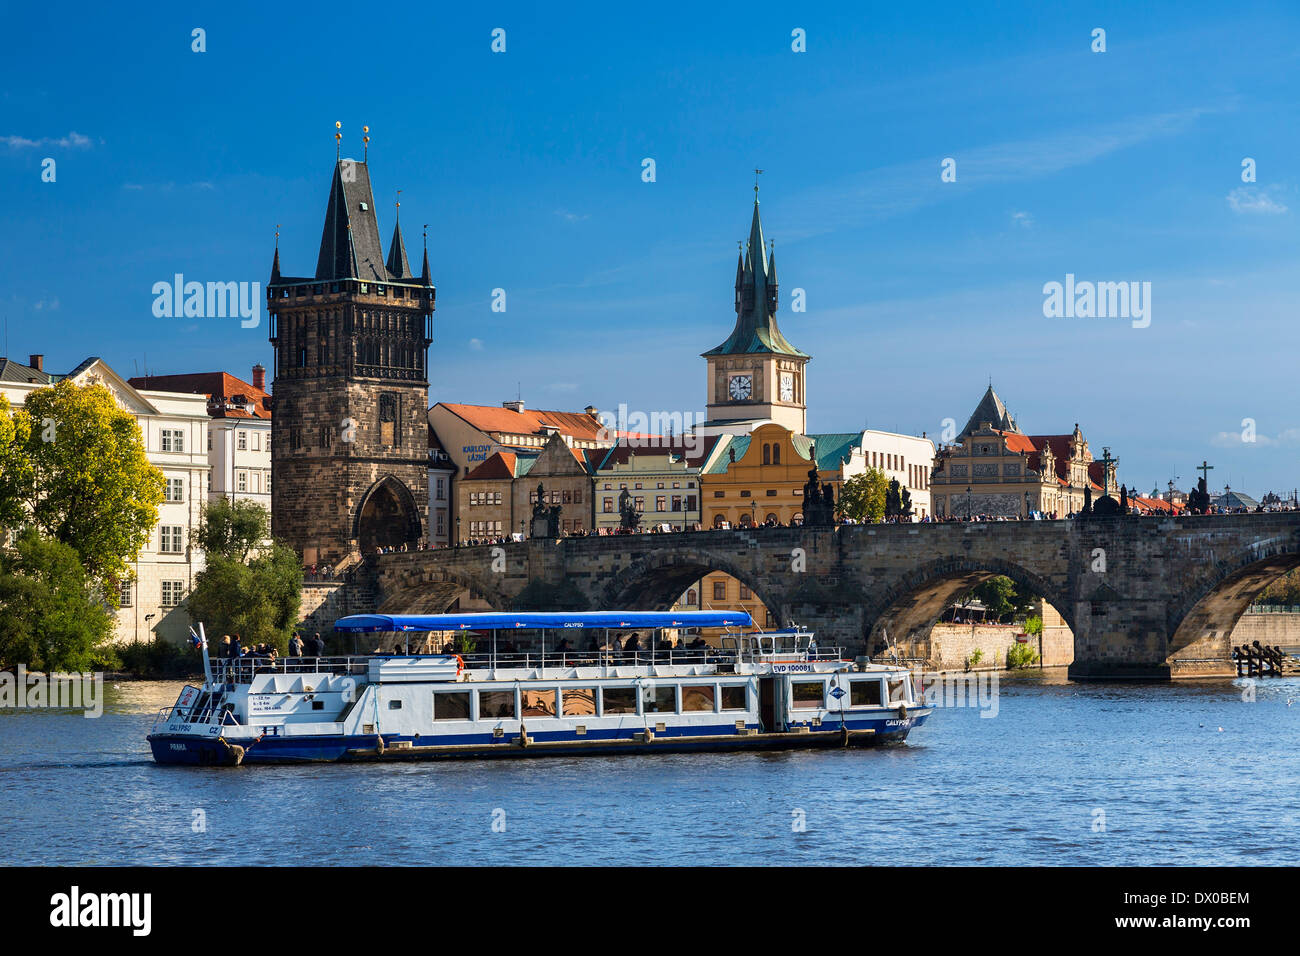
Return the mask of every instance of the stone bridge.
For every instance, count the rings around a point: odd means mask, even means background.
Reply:
[[[770,528],[574,538],[369,556],[365,561],[350,608],[364,604],[385,612],[442,612],[468,593],[496,609],[666,609],[707,572],[723,571],[739,580],[783,623],[793,621],[817,631],[821,644],[841,644],[855,653],[880,651],[885,640],[924,635],[952,602],[981,580],[1001,573],[1053,605],[1075,633],[1075,656],[1070,677],[1158,679],[1229,675],[1229,633],[1252,599],[1277,576],[1300,565],[1300,512],[1166,518],[1094,517],[1062,521],[867,525],[828,529]]]

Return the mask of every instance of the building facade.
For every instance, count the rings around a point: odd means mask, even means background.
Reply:
[[[209,420],[206,443],[209,467],[209,482],[206,491],[208,500],[249,500],[271,510],[271,397],[265,390],[265,369],[260,365],[254,365],[251,384],[225,372],[138,376],[128,380],[135,387],[206,395]]]
[[[641,528],[677,531],[695,530],[702,526],[701,470],[718,438],[714,436],[692,442],[679,437],[646,443],[624,439],[606,452],[595,471],[595,528],[608,533],[621,526],[620,500],[624,489],[629,493],[630,504],[641,514]]]
[[[335,164],[315,274],[307,278],[281,275],[278,246],[266,295],[274,356],[272,532],[300,552],[305,564],[337,564],[349,556],[387,548],[418,547],[427,534],[429,474],[427,415],[427,360],[436,297],[425,251],[422,275],[412,275],[398,222],[384,258],[367,163],[346,159]]]
[[[1120,494],[1114,460],[1096,461],[1077,423],[1071,434],[1024,435],[991,384],[960,434],[938,454],[931,481],[935,515],[961,518],[980,515],[1007,517],[1055,516],[1063,518],[1081,511],[1089,494],[1094,502],[1108,492],[1115,499]]]
[[[0,389],[13,405],[23,405],[32,392],[66,378],[81,386],[98,385],[108,390],[117,405],[136,417],[148,460],[161,471],[166,483],[156,525],[148,541],[130,564],[131,580],[121,583],[115,631],[116,641],[150,641],[156,636],[176,643],[187,639],[189,623],[185,600],[193,588],[195,577],[205,566],[203,553],[193,544],[210,472],[206,447],[208,412],[206,395],[135,387],[98,358],[89,358],[64,376],[44,371],[42,355],[33,355],[25,366],[0,358]]]

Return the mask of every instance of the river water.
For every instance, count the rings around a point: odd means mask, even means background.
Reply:
[[[173,703],[180,684],[127,681],[108,688],[105,713],[97,720],[59,711],[0,710],[0,863],[60,865],[141,864],[721,864],[1071,864],[1300,864],[1295,835],[1300,819],[1300,679],[1259,681],[1249,702],[1241,680],[1167,685],[1073,684],[1050,672],[1001,680],[996,717],[981,717],[979,708],[941,708],[903,746],[870,750],[764,754],[605,757],[519,761],[197,769],[154,766],[144,739],[157,708]]]

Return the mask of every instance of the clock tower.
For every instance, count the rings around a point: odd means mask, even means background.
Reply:
[[[756,188],[751,227],[746,248],[738,257],[735,287],[736,325],[726,342],[704,353],[708,368],[706,429],[714,433],[747,433],[758,423],[771,420],[798,434],[806,434],[805,368],[810,356],[793,347],[783,336],[777,323],[778,288],[774,252],[765,247]]]

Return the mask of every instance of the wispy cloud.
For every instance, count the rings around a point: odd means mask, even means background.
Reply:
[[[1289,428],[1281,431],[1275,436],[1258,433],[1253,436],[1253,440],[1247,442],[1241,431],[1228,431],[1218,432],[1210,438],[1210,443],[1216,447],[1223,448],[1231,448],[1248,447],[1252,445],[1260,447],[1277,447],[1300,446],[1300,428]]]
[[[93,144],[90,138],[71,130],[67,135],[59,137],[30,138],[17,135],[10,135],[0,136],[0,144],[4,144],[11,149],[20,149],[50,147],[82,149],[89,149]]]
[[[1024,211],[1015,211],[1011,213],[1011,218],[1014,224],[1018,225],[1024,228],[1031,228],[1034,223],[1034,218],[1031,213]]]
[[[146,191],[171,192],[177,189],[195,189],[205,191],[215,190],[215,185],[209,181],[200,181],[179,184],[170,182],[146,184],[131,182],[122,183],[122,189],[129,191]]]
[[[946,154],[956,160],[956,182],[946,183],[940,180],[942,156],[929,157],[868,171],[850,180],[806,192],[789,204],[797,221],[783,230],[789,239],[805,238],[895,216],[960,195],[974,187],[1039,179],[1099,161],[1115,153],[1190,130],[1201,116],[1233,108],[1215,105],[1159,114],[1140,116],[1083,129],[1072,127],[1031,139],[1021,139],[968,148],[956,146]]]
[[[471,338],[469,341],[469,348],[474,351],[483,351],[484,345],[481,339],[475,338]]]
[[[41,299],[33,304],[33,310],[38,312],[43,311],[58,311],[60,304],[59,298],[55,297],[48,299]]]
[[[555,215],[571,223],[586,220],[590,218],[588,214],[579,214],[563,209],[559,209],[555,211]]]
[[[1233,190],[1227,197],[1227,201],[1231,209],[1235,212],[1247,214],[1258,214],[1273,215],[1285,213],[1288,207],[1271,196],[1268,191],[1254,186],[1244,186]]]

